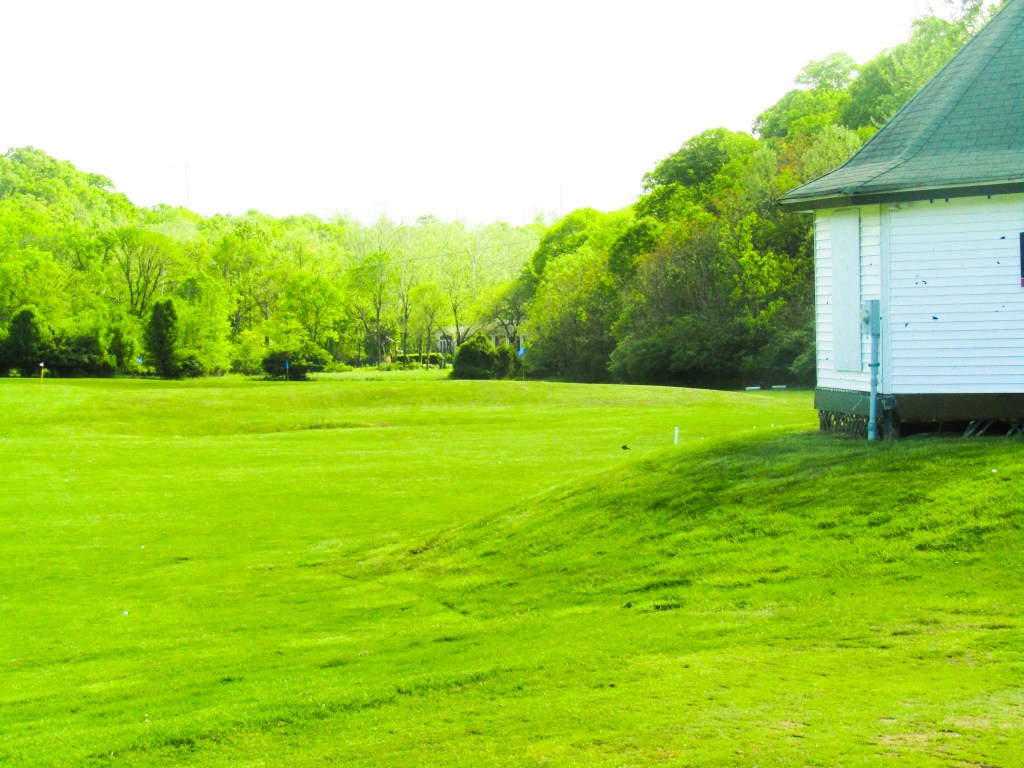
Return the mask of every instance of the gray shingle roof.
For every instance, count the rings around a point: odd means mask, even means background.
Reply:
[[[784,195],[780,202],[786,210],[808,210],[853,204],[1024,191],[1024,0],[1012,0],[845,165]]]

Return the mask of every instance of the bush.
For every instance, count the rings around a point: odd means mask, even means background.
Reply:
[[[425,354],[415,353],[400,354],[395,356],[395,362],[416,365],[434,366],[441,367],[448,361],[448,357],[439,352],[430,352]]]
[[[268,351],[263,334],[257,330],[247,329],[237,334],[234,340],[231,358],[231,368],[232,372],[251,375],[260,373],[262,369],[262,361]]]
[[[133,320],[126,317],[121,317],[110,326],[110,339],[108,347],[108,351],[113,360],[117,370],[123,373],[139,370],[140,363],[137,362],[142,346],[139,335],[139,329]]]
[[[62,340],[56,344],[56,348],[52,355],[52,361],[47,361],[47,368],[62,376],[76,376],[109,377],[116,373],[115,359],[104,350],[102,340],[95,335],[83,334],[71,338]]]
[[[271,352],[262,360],[262,367],[266,374],[275,378],[284,378],[295,381],[303,381],[308,380],[308,374],[312,372],[322,372],[332,362],[329,355],[323,350],[318,348],[312,348],[300,351],[285,351],[279,350]]]
[[[517,360],[516,354],[510,346],[505,345],[496,348],[495,369],[495,378],[507,378],[513,374],[515,370],[515,364]]]
[[[179,364],[179,370],[181,375],[185,377],[194,378],[209,376],[223,376],[225,371],[216,367],[212,367],[199,356],[195,354],[184,354],[181,358]]]
[[[481,333],[477,334],[457,348],[454,359],[451,377],[458,379],[487,379],[504,378],[511,372],[514,355],[510,348],[504,347],[497,349],[487,337]]]
[[[335,373],[343,373],[355,370],[354,366],[341,362],[332,362],[324,368],[324,372]]]

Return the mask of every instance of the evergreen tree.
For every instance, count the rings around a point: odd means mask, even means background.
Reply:
[[[35,375],[47,356],[52,352],[52,343],[50,331],[30,306],[22,309],[12,318],[1,358],[5,368],[17,368],[23,376]]]
[[[168,299],[154,303],[146,333],[146,342],[149,355],[157,374],[163,378],[180,378],[181,371],[178,318],[173,300]]]

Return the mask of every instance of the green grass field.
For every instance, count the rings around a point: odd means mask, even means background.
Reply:
[[[662,388],[447,381],[431,376],[328,377],[311,383],[0,380],[0,765],[256,766],[591,765],[602,766],[1019,765],[1024,751],[1024,502],[1024,459],[1020,441],[929,439],[877,444],[817,435],[809,393],[723,393]]]

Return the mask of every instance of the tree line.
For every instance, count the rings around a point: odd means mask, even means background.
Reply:
[[[100,375],[153,371],[165,376],[260,373],[269,355],[317,367],[378,364],[401,355],[427,357],[444,337],[457,345],[491,319],[498,289],[518,275],[545,228],[539,223],[518,227],[500,223],[475,228],[426,216],[407,227],[382,218],[369,227],[341,217],[327,222],[315,216],[277,218],[253,211],[241,216],[203,217],[179,206],[136,207],[103,176],[85,173],[34,148],[10,149],[0,162],[0,370],[38,371],[39,362],[58,375]]]
[[[990,15],[982,0],[960,0],[952,19],[931,15],[917,20],[907,41],[860,65],[841,52],[808,64],[795,80],[796,87],[757,117],[750,133],[713,128],[691,138],[643,176],[643,195],[621,211],[576,210],[550,224],[468,226],[425,216],[409,225],[382,218],[370,226],[340,217],[327,221],[311,215],[277,218],[253,210],[244,215],[203,217],[183,207],[136,207],[102,175],[87,173],[31,147],[10,150],[0,158],[0,370],[34,375],[40,364],[60,375],[106,375],[151,372],[168,377],[312,370],[429,361],[483,331],[473,354],[492,355],[494,372],[519,371],[508,354],[493,356],[484,343],[494,336],[524,345],[531,374],[567,380],[666,383],[702,386],[813,381],[813,258],[809,216],[780,212],[778,196],[842,163],[950,58]]]

